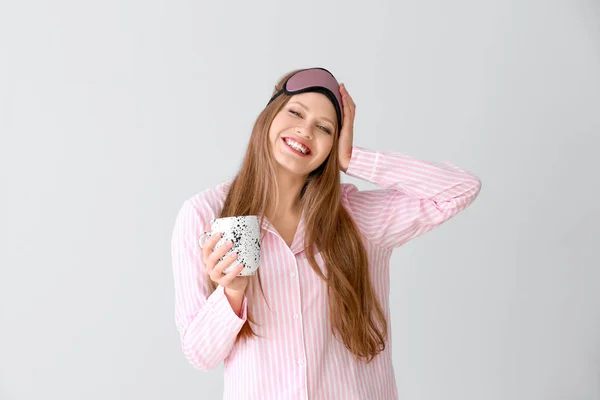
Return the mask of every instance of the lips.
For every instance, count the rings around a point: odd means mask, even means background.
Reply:
[[[312,153],[312,150],[309,145],[305,142],[301,140],[294,137],[289,137],[285,136],[281,138],[285,141],[285,139],[290,139],[302,145],[308,150],[308,154]]]

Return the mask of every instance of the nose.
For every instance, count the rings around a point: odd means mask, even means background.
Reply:
[[[310,127],[305,127],[307,126],[301,124],[297,126],[296,125],[295,131],[299,136],[303,136],[307,138],[311,138],[312,136],[311,130]]]

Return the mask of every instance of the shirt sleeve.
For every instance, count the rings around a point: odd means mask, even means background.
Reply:
[[[181,208],[177,216],[172,236],[171,247],[175,289],[175,322],[180,335],[183,352],[186,358],[194,367],[205,371],[215,368],[230,352],[237,336],[246,320],[247,314],[247,306],[246,297],[243,298],[241,317],[234,312],[224,292],[224,288],[220,284],[213,293],[209,295],[206,280],[210,278],[204,273],[204,265],[198,240],[205,226],[201,213],[188,199]]]
[[[379,185],[382,189],[361,191],[354,185],[348,184],[342,195],[354,219],[365,236],[369,241],[382,247],[390,249],[397,247],[443,223],[470,205],[478,195],[481,189],[481,181],[477,176],[448,162],[434,163],[416,159],[398,152],[374,151],[355,146],[346,174]]]

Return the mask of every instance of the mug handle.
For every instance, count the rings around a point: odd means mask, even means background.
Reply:
[[[202,232],[200,236],[198,241],[200,248],[203,248],[203,246],[209,236],[210,237],[213,233],[211,232]]]

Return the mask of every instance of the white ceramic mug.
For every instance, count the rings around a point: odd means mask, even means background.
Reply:
[[[211,231],[202,233],[198,241],[201,248],[205,242],[206,239],[216,233],[221,233],[222,236],[214,247],[215,250],[222,246],[227,241],[233,241],[233,247],[226,253],[224,257],[220,258],[219,262],[232,253],[237,252],[238,256],[231,265],[225,268],[222,273],[226,274],[240,264],[245,266],[237,276],[243,276],[254,275],[259,266],[260,260],[260,252],[261,246],[259,217],[255,215],[248,216],[238,216],[218,218],[211,220]]]

